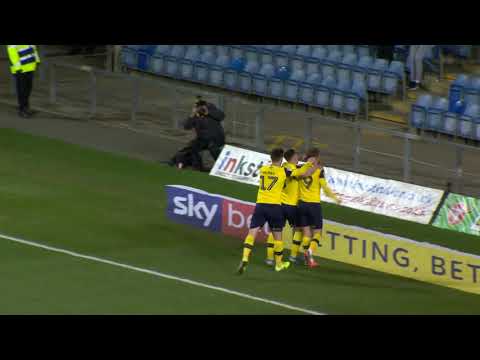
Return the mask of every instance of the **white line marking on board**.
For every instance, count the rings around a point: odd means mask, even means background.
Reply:
[[[2,234],[0,234],[0,238],[27,245],[34,247],[40,248],[54,252],[65,254],[74,257],[85,259],[131,270],[181,282],[196,286],[210,289],[248,299],[273,305],[292,310],[312,315],[328,315],[326,314],[290,305],[272,300],[266,299],[217,286],[211,285],[188,279],[167,274],[155,271],[109,260],[79,253],[26,240]]]

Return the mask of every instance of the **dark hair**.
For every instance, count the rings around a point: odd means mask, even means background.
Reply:
[[[307,152],[305,156],[305,159],[307,159],[311,157],[315,157],[315,158],[319,157],[320,153],[319,149],[317,148],[310,148]]]
[[[196,102],[196,106],[198,107],[203,106],[207,106],[207,102],[203,100],[200,100]]]
[[[270,154],[272,162],[277,162],[283,159],[284,154],[284,150],[281,148],[274,148],[271,152],[271,154]]]
[[[286,159],[288,161],[292,160],[291,159],[296,153],[295,149],[290,149],[288,150],[284,153],[285,160]]]

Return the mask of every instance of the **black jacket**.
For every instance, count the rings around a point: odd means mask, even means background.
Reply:
[[[184,123],[184,129],[187,130],[195,129],[198,139],[207,140],[211,140],[223,143],[225,138],[224,131],[221,122],[225,118],[225,114],[222,111],[215,107],[215,105],[208,103],[207,105],[209,114],[206,116],[195,116],[187,118]]]

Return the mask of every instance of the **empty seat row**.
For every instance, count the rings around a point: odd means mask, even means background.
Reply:
[[[265,64],[272,64],[277,67],[287,67],[286,72],[304,71],[307,75],[318,73],[324,78],[334,76],[339,82],[344,80],[351,81],[360,78],[366,79],[369,91],[387,94],[395,94],[398,90],[398,84],[403,78],[404,67],[402,63],[394,61],[389,65],[385,59],[375,59],[369,56],[364,56],[360,58],[354,53],[350,53],[343,56],[338,52],[333,52],[325,59],[295,57],[291,59],[281,54],[265,54],[261,57],[245,55],[231,53],[223,46],[212,46],[204,49],[203,53],[200,46],[195,45],[189,46],[178,45],[170,46],[159,45],[154,49],[133,50],[127,47],[124,51],[123,62],[128,66],[148,72],[147,58],[151,57],[150,61],[153,73],[161,73],[160,67],[167,63],[175,67],[172,63],[179,61],[172,58],[179,58],[193,62],[226,66],[230,62],[231,68],[241,72],[249,72],[254,73]],[[138,52],[137,58],[135,58],[135,52]]]
[[[338,83],[334,77],[330,76],[323,78],[321,73],[312,73],[307,75],[303,70],[299,69],[290,72],[284,67],[277,67],[269,63],[261,64],[253,62],[246,62],[242,59],[232,59],[226,55],[216,57],[212,53],[207,51],[196,61],[184,58],[180,59],[172,56],[150,56],[143,54],[139,55],[139,62],[144,67],[140,70],[149,71],[157,74],[184,80],[203,83],[245,93],[295,102],[322,108],[335,110],[342,113],[356,114],[360,112],[362,103],[367,99],[366,82],[362,79],[356,81],[344,79]],[[142,60],[145,55],[146,59]]]
[[[453,109],[449,109],[449,99],[441,97],[434,97],[428,94],[420,96],[412,107],[410,118],[410,125],[415,128],[438,132],[456,136],[467,139],[480,140],[480,106],[476,104],[469,104],[458,106],[459,104]]]
[[[246,49],[250,48],[254,48],[261,51],[264,50],[276,52],[283,52],[292,56],[296,55],[300,56],[309,57],[314,53],[322,54],[326,56],[330,53],[335,52],[339,52],[343,54],[355,53],[359,56],[367,56],[371,53],[369,45],[252,45],[248,46],[236,45],[232,46],[237,49],[242,47]]]

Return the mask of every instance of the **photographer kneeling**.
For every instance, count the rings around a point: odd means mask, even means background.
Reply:
[[[224,130],[221,124],[226,115],[214,105],[206,102],[197,96],[197,100],[192,110],[191,116],[184,121],[184,130],[189,130],[194,129],[196,133],[196,138],[189,143],[189,145],[178,152],[171,161],[172,166],[174,164],[181,168],[190,165],[196,170],[204,171],[201,151],[205,150],[209,151],[214,160],[218,158],[225,143],[225,137]]]

